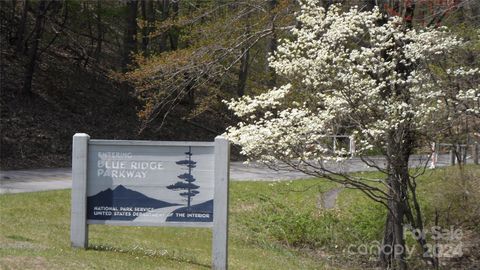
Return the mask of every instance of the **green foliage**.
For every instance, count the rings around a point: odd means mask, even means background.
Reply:
[[[457,227],[462,227],[480,232],[480,224],[478,221],[480,218],[480,183],[480,169],[478,166],[470,165],[469,166],[438,169],[435,173],[430,172],[425,176],[421,185],[419,191],[423,198],[422,202],[427,223],[434,226],[436,216],[438,216],[438,225],[444,227],[454,226]],[[431,181],[424,180],[425,178]]]
[[[338,206],[332,209],[325,209],[322,205],[322,195],[336,186],[326,181],[311,180],[284,182],[269,184],[270,190],[261,189],[253,194],[250,189],[244,190],[247,196],[235,199],[238,195],[234,195],[235,206],[233,210],[241,219],[241,223],[252,236],[246,240],[262,245],[271,246],[272,242],[296,248],[325,249],[333,251],[344,249],[350,244],[358,244],[370,241],[378,240],[382,232],[385,213],[383,206],[373,203],[358,191],[348,190],[340,190],[337,201]],[[257,182],[250,185],[260,186]]]
[[[252,215],[249,220],[246,221],[246,225],[254,232],[260,234],[267,232],[267,235],[283,244],[300,248],[315,248],[324,246],[334,242],[335,226],[339,221],[338,214],[333,210],[328,210],[318,213],[311,209],[293,208],[280,201],[276,201],[268,200],[261,206],[256,215]]]
[[[269,83],[270,77],[267,57],[272,51],[267,48],[269,38],[285,36],[286,30],[271,30],[272,18],[275,14],[275,24],[279,29],[292,22],[294,4],[288,1],[275,1],[274,8],[267,2],[250,1],[244,2],[226,1],[222,3],[211,1],[195,2],[195,9],[189,4],[180,4],[178,16],[156,22],[156,29],[150,36],[150,44],[163,44],[164,50],[159,50],[159,46],[151,46],[150,55],[146,57],[143,52],[139,52],[136,58],[136,68],[126,74],[126,80],[135,85],[137,94],[145,103],[138,115],[147,123],[161,115],[167,115],[179,104],[188,104],[188,113],[180,116],[184,119],[192,119],[205,112],[209,113],[213,112],[224,113],[227,109],[221,102],[238,96],[239,91],[248,94],[261,92],[270,87]],[[246,61],[247,68],[244,85],[245,89],[239,90],[241,67],[242,61]],[[166,36],[178,38],[178,47],[174,50],[165,40]],[[250,56],[246,60],[241,57],[248,51]]]

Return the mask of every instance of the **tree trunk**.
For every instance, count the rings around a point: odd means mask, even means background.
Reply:
[[[150,38],[149,36],[153,29],[154,20],[153,7],[153,0],[142,0],[141,4],[142,16],[143,22],[144,20],[144,25],[142,31],[142,51],[144,56],[148,56],[149,54],[149,48]]]
[[[188,79],[187,78],[186,94],[187,104],[190,110],[193,110],[195,107],[195,79],[191,79],[187,77]]]
[[[408,190],[410,178],[408,168],[409,157],[413,148],[413,138],[408,123],[400,126],[395,130],[390,131],[388,135],[387,151],[386,155],[388,176],[387,182],[389,189],[388,211],[386,219],[383,243],[380,254],[380,258],[382,265],[385,269],[407,269],[407,265],[405,259],[406,251],[404,235],[405,215],[409,209],[408,198]]]
[[[406,252],[404,234],[404,222],[406,203],[406,199],[405,195],[407,191],[404,185],[403,181],[395,171],[395,168],[389,171],[393,174],[389,176],[388,180],[390,191],[390,196],[392,196],[388,203],[389,208],[386,219],[384,237],[380,254],[380,258],[383,268],[388,269],[401,269],[399,270],[407,269],[407,265],[405,259]]]
[[[250,44],[246,41],[245,44],[242,49],[241,53],[241,57],[240,68],[238,75],[237,90],[237,95],[240,97],[244,96],[246,84],[248,76],[249,63],[250,53],[250,47],[249,49]],[[250,17],[248,14],[245,19],[245,30],[244,37],[245,35],[245,40],[247,40],[250,34]]]
[[[84,67],[87,67],[90,59],[93,54],[94,56],[96,48],[94,50],[94,48],[96,41],[96,37],[93,32],[92,21],[92,13],[90,9],[90,3],[86,2],[83,2],[83,13],[85,13],[81,16],[85,16],[89,20],[87,22],[88,34],[90,41],[90,43],[88,47],[89,48],[87,54],[85,58]]]
[[[383,268],[388,270],[391,266],[393,262],[393,251],[392,246],[394,243],[394,222],[392,212],[391,214],[388,210],[385,224],[384,231],[384,235],[382,243],[382,246],[380,251],[379,258]],[[390,208],[394,206],[392,201],[388,203],[389,207]]]
[[[137,12],[138,0],[128,0],[126,4],[127,13],[126,16],[126,26],[124,40],[123,59],[122,66],[124,71],[128,70],[128,66],[132,63],[131,54],[136,52],[136,48],[137,42],[136,43],[137,27],[137,21],[136,23],[137,16]]]
[[[405,3],[405,7],[404,20],[406,24],[407,27],[411,29],[412,27],[413,29],[413,22],[416,5],[414,1],[409,1]]]
[[[362,11],[372,11],[373,9],[376,5],[376,0],[363,0],[363,4],[361,8]]]
[[[148,41],[148,36],[149,32],[148,31],[148,27],[146,21],[146,13],[147,15],[146,6],[146,1],[148,0],[141,0],[141,13],[143,22],[142,33],[142,51],[143,55],[147,55]]]
[[[457,22],[458,24],[466,22],[465,21],[465,9],[463,4],[461,0],[457,0],[455,1],[454,2],[454,8],[456,8],[456,12],[454,12],[458,15],[456,16]]]
[[[96,46],[94,54],[95,59],[99,62],[101,51],[102,53],[103,32],[103,27],[101,15],[101,8],[102,10],[101,4],[101,0],[97,0],[96,5],[96,17],[97,15],[96,21],[97,31]]]
[[[168,19],[169,15],[169,0],[162,0],[161,3],[161,17],[160,19],[162,22]],[[164,30],[162,30],[162,32],[160,35],[159,40],[159,48],[160,52],[164,52],[167,51],[167,43],[168,33]]]
[[[241,97],[245,94],[245,89],[248,75],[249,61],[249,49],[247,48],[242,52],[240,68],[238,80],[237,89],[237,94],[240,98]]]
[[[268,5],[270,16],[270,22],[272,31],[271,35],[267,37],[266,48],[266,61],[267,81],[267,85],[269,88],[273,88],[276,84],[277,78],[275,70],[269,65],[268,57],[273,55],[277,48],[278,42],[277,43],[277,38],[275,30],[275,17],[274,10],[277,4],[277,0],[269,0]]]
[[[467,3],[469,7],[470,13],[470,17],[474,19],[473,20],[478,27],[480,24],[480,5],[479,1],[467,1]]]
[[[170,46],[171,50],[177,50],[178,46],[179,30],[177,26],[174,26],[169,32]],[[172,7],[172,20],[174,21],[177,19],[179,11],[179,6],[178,1],[173,1],[171,5]]]
[[[385,226],[384,237],[380,254],[380,259],[384,269],[401,269],[399,270],[407,269],[407,265],[405,259],[406,252],[404,234],[403,236],[404,228],[405,206],[405,200],[400,197],[400,194],[405,194],[406,190],[402,188],[402,184],[397,177],[392,175],[388,178],[389,186],[391,189],[390,194],[393,198],[388,202],[389,210],[387,214]]]
[[[46,0],[42,0],[38,2],[38,8],[37,6],[35,25],[33,31],[33,43],[29,49],[25,71],[24,82],[23,87],[20,92],[21,95],[31,95],[32,91],[31,92],[33,76],[35,71],[37,57],[39,45],[44,29],[45,15],[48,8],[47,2]]]
[[[28,14],[29,1],[25,0],[23,6],[22,14],[18,27],[16,35],[16,52],[19,53],[23,53],[25,49],[24,42],[24,37],[26,29]]]

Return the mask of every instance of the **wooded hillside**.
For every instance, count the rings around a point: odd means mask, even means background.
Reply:
[[[300,26],[293,16],[299,7],[297,1],[280,0],[214,1],[202,0],[180,1],[167,0],[85,1],[13,0],[0,2],[1,28],[1,168],[16,168],[58,166],[69,166],[71,137],[75,132],[87,132],[94,138],[123,139],[206,140],[224,132],[226,127],[238,121],[221,100],[261,93],[282,83],[269,64],[269,56],[275,52],[279,40],[290,37],[289,30]],[[422,1],[384,0],[380,7],[387,16],[402,16],[415,27],[453,26],[455,31],[467,39],[478,39],[478,29],[480,18],[480,2],[472,0],[426,0]],[[345,9],[357,4],[361,9],[373,9],[375,0],[351,0],[337,1],[321,0],[325,8],[335,2],[343,3]],[[479,48],[473,48],[464,59],[478,61]]]

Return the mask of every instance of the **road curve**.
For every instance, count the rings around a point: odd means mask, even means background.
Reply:
[[[47,169],[15,170],[4,171],[0,171],[0,194],[30,192],[51,190],[66,189],[71,188],[71,168],[51,168]],[[249,164],[244,164],[241,162],[231,162],[230,167],[230,176],[233,181],[266,181],[289,180],[309,178],[310,176],[299,172],[285,171],[275,171],[255,163]],[[369,167],[356,157],[340,165],[331,165],[331,169],[335,171],[355,172],[362,171],[371,171],[376,169]],[[425,157],[419,156],[413,156],[410,162],[411,166],[416,166],[421,162],[425,162]],[[444,166],[448,165],[448,155],[441,155],[437,166]],[[384,166],[384,159],[375,156],[376,165]]]

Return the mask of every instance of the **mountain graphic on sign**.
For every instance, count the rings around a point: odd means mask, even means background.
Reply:
[[[121,185],[112,190],[109,188],[96,194],[87,198],[87,219],[104,220],[133,220],[139,216],[133,215],[134,212],[139,213],[147,212],[146,209],[135,210],[134,208],[151,208],[155,209],[169,207],[179,205],[148,197],[141,193],[127,188]],[[102,207],[111,208],[113,207],[119,210],[122,209],[132,208],[131,215],[114,215],[113,212],[110,216],[102,210],[95,210],[95,206],[99,209]],[[125,210],[124,212],[130,212]]]

